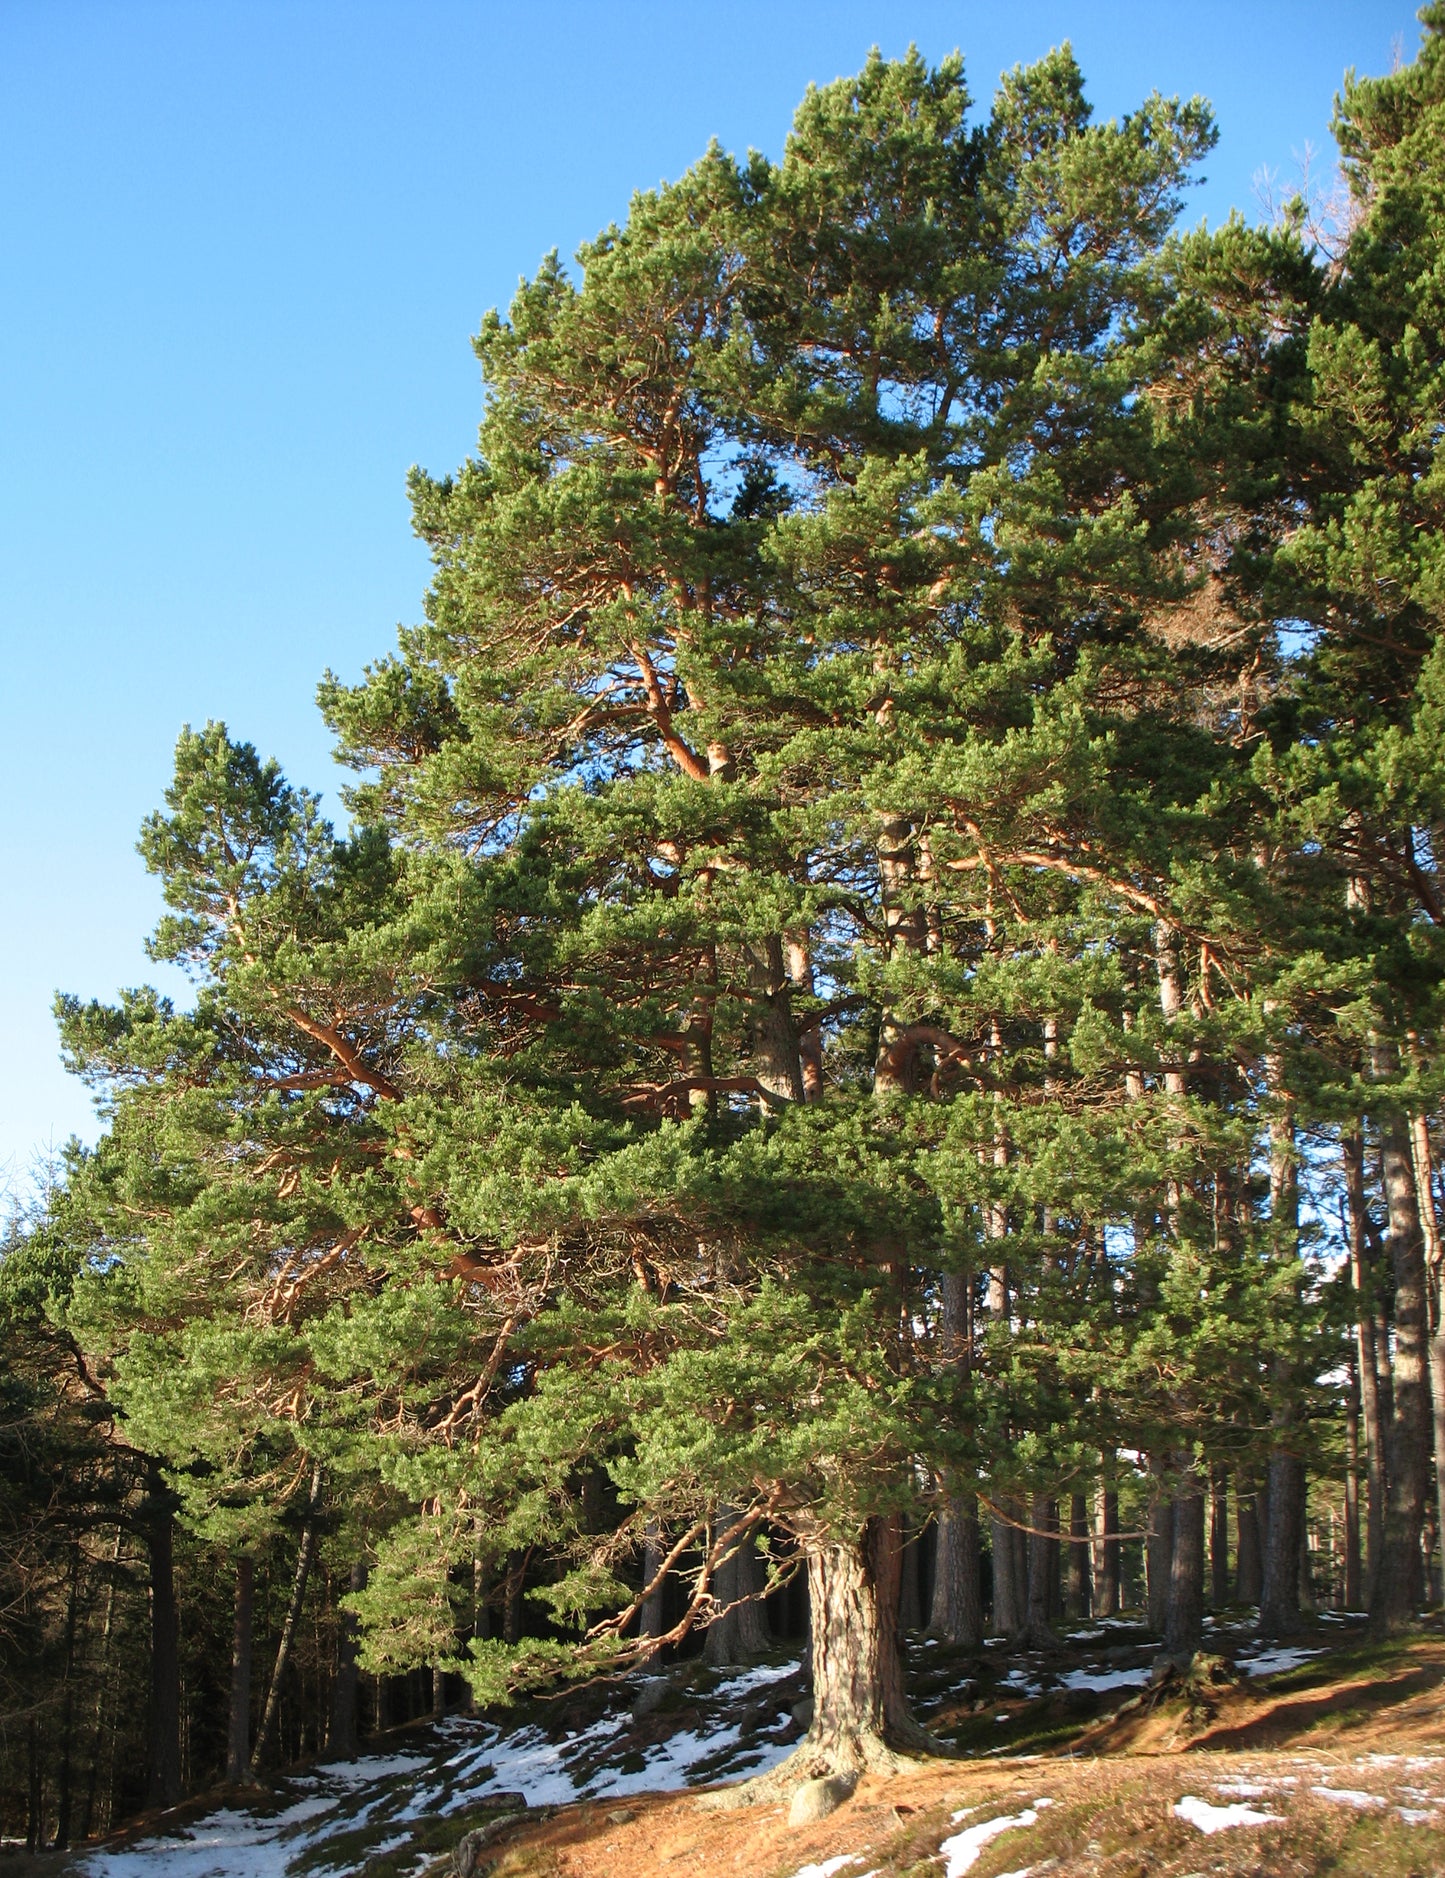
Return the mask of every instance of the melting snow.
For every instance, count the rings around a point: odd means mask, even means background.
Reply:
[[[1242,1804],[1214,1806],[1195,1796],[1184,1796],[1173,1808],[1175,1814],[1207,1835],[1230,1828],[1278,1823],[1281,1816],[1258,1811]]]
[[[1317,1796],[1360,1809],[1383,1807],[1386,1803],[1381,1796],[1362,1790],[1330,1787],[1325,1785],[1316,1785],[1310,1790]]]
[[[625,1735],[626,1713],[609,1713],[558,1741],[533,1724],[504,1733],[492,1724],[458,1718],[428,1732],[432,1752],[390,1753],[323,1765],[284,1783],[290,1802],[280,1810],[223,1808],[191,1824],[114,1850],[93,1852],[77,1861],[80,1878],[286,1878],[303,1855],[312,1869],[324,1870],[328,1839],[370,1825],[376,1836],[365,1846],[366,1857],[410,1842],[409,1823],[473,1808],[498,1791],[521,1791],[531,1807],[589,1798],[602,1799],[687,1786],[697,1780],[762,1772],[786,1756],[788,1743],[764,1735],[747,1741],[725,1714],[642,1747]],[[711,1687],[702,1697],[703,1704],[728,1703],[796,1673],[797,1662],[758,1665]]]
[[[945,1878],[962,1878],[976,1863],[986,1845],[1007,1830],[1034,1825],[1039,1817],[1037,1806],[1048,1802],[1038,1802],[1017,1815],[998,1817],[967,1828],[943,1841],[939,1850],[946,1861]]]
[[[1312,1658],[1323,1653],[1322,1649],[1308,1649],[1297,1647],[1278,1647],[1260,1652],[1248,1659],[1240,1658],[1238,1666],[1249,1676],[1269,1676],[1298,1667]]]
[[[1117,1688],[1148,1686],[1151,1673],[1148,1667],[1111,1670],[1082,1668],[1066,1672],[1060,1679],[1062,1686],[1068,1689],[1102,1692]]]
[[[833,1878],[851,1865],[862,1863],[859,1855],[841,1854],[818,1863],[811,1863],[801,1868],[794,1874],[794,1878]]]

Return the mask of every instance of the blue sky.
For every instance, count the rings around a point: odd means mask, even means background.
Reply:
[[[1391,0],[1195,0],[1191,5],[713,0],[714,4],[307,0],[0,0],[0,1063],[0,1167],[23,1171],[37,1147],[96,1130],[88,1096],[61,1071],[49,1009],[57,987],[91,996],[161,976],[142,951],[160,902],[133,849],[139,821],[160,800],[178,727],[218,716],[307,785],[332,793],[340,780],[311,698],[325,666],[352,677],[419,609],[427,562],[409,532],[403,477],[413,461],[444,471],[471,448],[481,406],[469,335],[552,245],[567,253],[625,210],[630,191],[681,173],[711,138],[777,155],[805,84],[857,70],[874,42],[886,53],[964,51],[973,95],[985,105],[999,71],[1071,38],[1101,116],[1126,111],[1151,89],[1210,97],[1222,136],[1186,216],[1259,215],[1253,180],[1263,165],[1290,177],[1307,142],[1328,156],[1330,103],[1346,66],[1379,72],[1419,40],[1412,6]]]

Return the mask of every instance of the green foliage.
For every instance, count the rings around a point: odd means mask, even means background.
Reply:
[[[801,1551],[895,1514],[920,1522],[965,1481],[988,1498],[1081,1491],[1116,1450],[1258,1466],[1284,1423],[1326,1414],[1341,1326],[1279,1174],[1299,1139],[1359,1112],[1361,1036],[1436,1034],[1444,671],[1440,651],[1440,19],[1428,8],[1426,51],[1400,75],[1346,87],[1340,133],[1363,218],[1334,270],[1292,228],[1171,234],[1193,166],[1214,143],[1205,105],[1160,99],[1099,125],[1069,49],[1005,76],[988,117],[971,120],[961,61],[883,60],[804,98],[781,164],[710,151],[563,265],[554,254],[476,337],[487,395],[477,454],[449,478],[412,477],[414,523],[436,564],[423,619],[354,687],[327,676],[320,704],[357,779],[349,838],[219,723],[179,739],[174,781],[140,845],[169,905],[152,950],[195,976],[193,1011],[139,989],[108,1006],[59,1001],[64,1050],[110,1105],[106,1139],[74,1165],[56,1228],[71,1257],[30,1281],[139,1449],[161,1457],[191,1533],[239,1549],[284,1533],[322,1465],[335,1551],[375,1560],[353,1609],[372,1670],[462,1662],[480,1700],[634,1660],[641,1563],[665,1538],[702,1622],[730,1520],[768,1531],[775,1582]],[[457,1644],[486,1575],[529,1580],[528,1638]],[[1428,1049],[1406,1058],[1401,1099],[1434,1089]],[[1272,1197],[1255,1164],[1276,1144]]]

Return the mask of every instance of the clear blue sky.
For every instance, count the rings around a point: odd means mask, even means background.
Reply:
[[[0,1167],[25,1165],[36,1146],[96,1130],[87,1094],[60,1070],[49,1008],[57,987],[95,996],[158,976],[141,949],[159,901],[133,850],[139,820],[160,800],[178,727],[220,716],[303,783],[331,792],[339,780],[311,696],[325,666],[353,676],[418,611],[427,565],[409,530],[403,484],[409,463],[449,469],[472,447],[480,400],[468,335],[552,245],[567,253],[624,210],[631,190],[680,174],[711,138],[777,155],[802,89],[858,68],[869,50],[964,51],[973,95],[986,105],[999,71],[1071,38],[1102,116],[1127,110],[1152,88],[1210,97],[1223,135],[1187,215],[1259,214],[1252,179],[1263,164],[1287,174],[1308,140],[1328,154],[1330,102],[1346,66],[1378,72],[1419,40],[1412,6],[1392,0],[1203,0],[1177,4],[972,0],[717,0],[711,5],[492,0],[0,0],[0,1064]]]

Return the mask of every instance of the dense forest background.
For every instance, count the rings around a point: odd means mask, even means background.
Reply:
[[[714,150],[563,267],[553,259],[477,337],[487,396],[478,454],[450,478],[413,477],[414,523],[436,559],[424,619],[354,687],[326,678],[320,704],[355,775],[347,834],[219,723],[181,735],[173,785],[140,841],[170,907],[151,948],[193,974],[191,1009],[139,988],[110,1005],[58,1001],[63,1049],[104,1100],[107,1128],[14,1210],[0,1271],[0,1832],[63,1845],[135,1810],[431,1712],[700,1650],[721,1663],[806,1635],[815,1691],[807,1764],[856,1768],[925,1744],[902,1688],[899,1630],[1050,1646],[1058,1620],[1141,1601],[1171,1656],[1198,1648],[1206,1605],[1257,1604],[1262,1632],[1287,1634],[1316,1603],[1361,1607],[1387,1632],[1440,1594],[1445,1501],[1441,1013],[1445,757],[1445,4],[1430,5],[1414,62],[1345,87],[1336,117],[1346,194],[1288,206],[1274,225],[1175,233],[1188,176],[1214,137],[1207,106],[1152,97],[1121,122],[1095,123],[1068,50],[1005,78],[988,114],[971,116],[961,63],[883,62],[804,98],[781,165]]]

